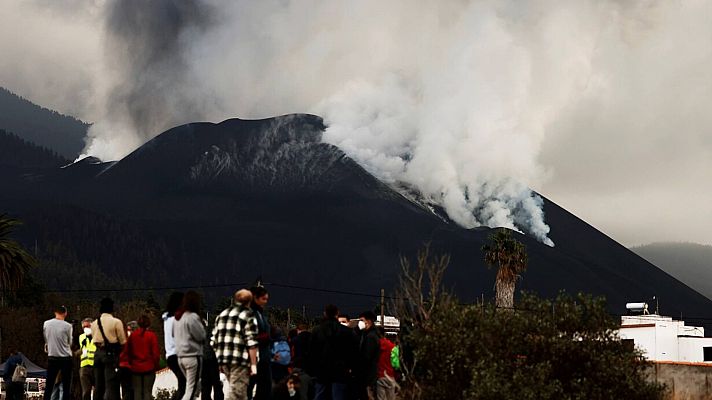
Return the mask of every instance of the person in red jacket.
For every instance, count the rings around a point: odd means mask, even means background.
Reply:
[[[379,326],[379,343],[380,351],[377,365],[376,400],[396,400],[397,383],[394,378],[395,376],[395,371],[391,362],[391,355],[392,351],[395,346],[385,335],[383,328]]]
[[[154,332],[150,330],[151,320],[149,316],[144,314],[138,320],[138,329],[134,330],[129,338],[126,346],[129,365],[132,374],[133,400],[152,400],[152,391],[155,380],[155,373],[158,369],[160,356],[157,337]]]

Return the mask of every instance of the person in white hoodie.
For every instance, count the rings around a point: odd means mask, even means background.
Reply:
[[[182,304],[184,295],[182,292],[173,292],[169,297],[165,311],[162,316],[164,323],[164,341],[166,356],[166,362],[169,369],[173,372],[177,379],[178,387],[171,400],[180,400],[185,393],[186,387],[186,379],[178,363],[178,357],[176,353],[173,332],[173,325],[175,321],[175,314]]]
[[[202,366],[203,348],[206,338],[206,334],[200,313],[200,307],[201,301],[200,296],[197,292],[189,291],[184,296],[182,307],[176,313],[173,328],[173,335],[175,343],[175,348],[178,359],[178,363],[186,379],[186,390],[181,400],[191,400],[197,398],[200,393],[200,378]]]

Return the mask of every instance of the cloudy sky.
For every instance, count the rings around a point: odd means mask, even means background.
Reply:
[[[546,227],[538,215],[535,197],[521,186],[526,184],[627,246],[658,241],[687,241],[712,244],[708,222],[712,220],[712,44],[712,2],[544,1],[377,1],[343,2],[322,0],[205,1],[0,0],[0,85],[39,104],[93,122],[86,152],[108,159],[120,158],[166,128],[194,120],[218,121],[230,117],[253,118],[296,112],[321,114],[329,125],[325,140],[339,146],[386,182],[415,186],[435,202],[445,205],[452,217],[465,226],[500,224],[516,226],[546,240]]]

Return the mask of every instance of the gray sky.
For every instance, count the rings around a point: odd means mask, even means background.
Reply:
[[[121,157],[166,128],[194,120],[262,117],[293,112],[311,112],[323,115],[330,126],[324,139],[339,146],[375,174],[394,185],[414,186],[464,225],[509,225],[547,238],[533,196],[516,182],[525,183],[627,246],[658,241],[687,241],[712,244],[707,222],[712,220],[712,153],[712,24],[712,2],[542,1],[391,1],[342,2],[313,0],[289,1],[100,1],[0,0],[0,85],[39,104],[94,122],[87,151],[106,159]]]

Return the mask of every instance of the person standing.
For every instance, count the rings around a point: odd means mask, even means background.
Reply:
[[[359,319],[360,336],[359,341],[359,363],[356,376],[357,394],[357,399],[362,400],[373,400],[376,396],[376,392],[375,388],[377,377],[377,367],[380,351],[379,336],[375,326],[376,314],[372,311],[366,311],[360,314]]]
[[[392,342],[386,337],[384,329],[382,327],[378,327],[378,332],[380,337],[379,344],[380,352],[377,367],[376,396],[377,400],[395,400],[398,385],[395,379],[395,370],[392,364],[392,353],[395,347],[394,343]]]
[[[133,400],[134,391],[132,382],[133,378],[133,375],[131,371],[128,352],[128,341],[132,334],[132,332],[138,329],[138,325],[137,321],[130,321],[126,323],[126,330],[127,344],[123,346],[123,348],[119,358],[119,378],[122,400]]]
[[[94,362],[96,347],[92,340],[91,324],[94,320],[91,318],[85,318],[82,322],[83,333],[78,338],[80,358],[80,367],[79,372],[82,395],[82,400],[92,400],[92,390],[94,387]]]
[[[266,288],[262,286],[255,286],[250,289],[253,297],[251,308],[256,318],[258,331],[257,330],[258,351],[259,357],[257,367],[257,375],[252,377],[248,389],[248,398],[258,400],[270,400],[272,389],[271,362],[272,356],[270,335],[271,331],[265,308],[269,300],[269,294]],[[255,394],[253,398],[253,391]]]
[[[207,340],[211,333],[209,329],[207,321],[203,320],[206,333],[206,339],[203,345],[203,363],[201,377],[201,400],[224,400],[223,385],[221,380],[219,367],[214,349],[213,349],[209,340]]]
[[[315,380],[315,400],[347,400],[349,382],[354,360],[356,360],[358,351],[356,338],[352,330],[344,326],[337,320],[338,308],[330,304],[325,307],[322,321],[319,326],[315,327],[312,332],[306,356],[307,373]]]
[[[145,314],[138,319],[138,328],[133,330],[131,335],[128,339],[127,346],[128,363],[132,376],[133,400],[152,400],[152,391],[156,376],[155,373],[159,367],[160,353],[157,337],[154,332],[150,330],[151,320],[149,316]]]
[[[95,355],[94,365],[95,377],[95,400],[120,400],[119,362],[119,358],[123,348],[127,341],[126,333],[122,321],[112,315],[114,311],[114,301],[108,297],[101,300],[99,309],[100,315],[91,325],[92,335],[93,341],[97,348]]]
[[[72,339],[72,325],[65,321],[67,314],[67,310],[65,306],[59,306],[54,309],[55,318],[45,321],[43,327],[43,332],[48,354],[47,383],[45,388],[44,397],[45,400],[50,400],[54,386],[55,379],[60,372],[62,376],[63,395],[61,400],[70,400],[73,367],[71,347]]]
[[[214,350],[218,364],[227,377],[230,391],[227,400],[246,400],[248,396],[247,390],[250,376],[257,373],[257,353],[258,349],[257,334],[257,327],[253,312],[249,307],[253,294],[248,290],[242,289],[235,292],[233,305],[222,311],[216,319],[211,338],[211,344]]]
[[[3,381],[5,386],[6,396],[6,400],[20,400],[24,399],[25,382],[16,382],[13,378],[17,366],[23,365],[23,359],[21,353],[11,349],[10,351],[10,355],[5,363],[5,368],[3,376]]]
[[[183,374],[186,378],[186,389],[182,400],[191,400],[197,398],[200,393],[200,378],[202,365],[203,345],[206,338],[205,329],[200,314],[200,305],[201,301],[198,293],[193,291],[188,291],[184,297],[182,306],[175,315],[175,321],[173,327],[173,333],[179,365]]]
[[[169,297],[165,311],[162,316],[163,321],[165,353],[167,366],[173,373],[176,377],[178,383],[178,387],[171,400],[177,400],[181,399],[185,393],[186,379],[181,370],[178,364],[178,359],[175,348],[175,344],[173,334],[173,325],[175,321],[175,314],[182,304],[184,295],[182,292],[173,292]]]

